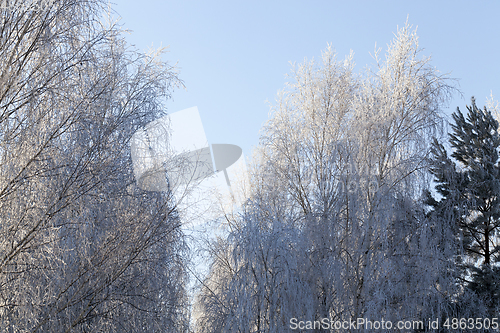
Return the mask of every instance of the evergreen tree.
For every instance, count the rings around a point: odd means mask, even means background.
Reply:
[[[490,311],[498,305],[498,278],[492,273],[498,269],[492,265],[498,260],[499,245],[497,235],[500,224],[500,207],[499,203],[500,193],[500,169],[498,151],[500,144],[500,137],[498,133],[498,123],[487,109],[482,110],[477,107],[473,97],[472,105],[467,107],[468,112],[466,119],[458,107],[453,116],[452,133],[449,140],[453,152],[450,159],[443,145],[436,140],[433,144],[430,172],[434,175],[437,184],[435,188],[442,198],[437,202],[429,192],[427,203],[434,208],[433,213],[438,215],[443,223],[451,220],[457,242],[456,255],[461,259],[459,263],[461,279],[465,282],[467,287],[486,300]],[[457,248],[460,244],[462,249]]]

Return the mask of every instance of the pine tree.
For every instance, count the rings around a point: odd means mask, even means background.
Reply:
[[[487,109],[482,110],[477,107],[473,97],[471,106],[467,106],[468,113],[466,119],[459,109],[452,115],[454,122],[449,140],[453,152],[449,158],[445,149],[436,139],[433,144],[430,172],[434,175],[437,184],[435,188],[442,198],[437,202],[429,192],[427,202],[433,209],[433,213],[438,215],[441,221],[451,220],[457,242],[457,247],[460,243],[463,248],[463,256],[456,256],[463,259],[457,267],[461,268],[461,278],[469,289],[488,301],[487,303],[490,310],[498,305],[498,279],[492,272],[497,270],[493,265],[498,259],[498,253],[500,249],[497,236],[500,225],[500,169],[498,151],[500,144],[500,137],[498,133],[498,123]],[[456,254],[462,253],[458,248]]]

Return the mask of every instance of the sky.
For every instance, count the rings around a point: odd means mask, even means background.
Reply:
[[[177,1],[133,0],[113,0],[111,5],[120,24],[132,32],[125,38],[140,51],[167,45],[169,52],[163,56],[163,60],[176,65],[187,89],[175,89],[172,98],[164,104],[170,114],[197,105],[209,143],[226,143],[239,145],[247,157],[251,155],[252,147],[258,146],[261,127],[269,117],[270,103],[274,104],[277,91],[283,89],[292,63],[302,63],[305,58],[318,60],[330,42],[341,60],[353,50],[356,71],[361,71],[368,65],[374,65],[373,53],[376,45],[384,51],[393,38],[396,31],[408,21],[417,31],[424,55],[433,57],[431,64],[441,72],[459,80],[457,87],[460,91],[453,95],[445,112],[450,114],[459,106],[463,112],[474,95],[477,105],[482,107],[492,92],[496,99],[500,99],[500,1],[441,1],[259,1],[213,1],[191,0]]]

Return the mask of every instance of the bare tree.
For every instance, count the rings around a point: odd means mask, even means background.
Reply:
[[[290,319],[307,320],[365,318],[395,320],[402,318],[420,318],[429,308],[439,311],[453,293],[451,277],[443,273],[447,270],[446,255],[438,250],[445,238],[433,237],[419,196],[427,184],[425,162],[429,152],[431,136],[441,131],[443,122],[441,108],[451,89],[449,80],[431,67],[429,58],[422,57],[416,34],[408,24],[399,30],[389,47],[384,61],[377,59],[377,70],[358,75],[354,75],[352,55],[339,62],[330,46],[323,54],[322,65],[318,66],[312,61],[293,68],[291,82],[278,96],[272,117],[264,128],[252,181],[253,190],[251,199],[226,242],[221,242],[215,253],[212,269],[199,295],[199,332],[279,332],[290,330]]]
[[[0,216],[0,328],[5,332],[78,331],[185,331],[188,325],[187,300],[185,289],[186,273],[184,269],[186,248],[175,207],[166,193],[148,193],[136,188],[130,157],[130,138],[137,129],[162,114],[162,101],[170,96],[172,88],[181,83],[174,68],[161,61],[161,50],[145,55],[127,49],[119,28],[111,21],[106,24],[105,4],[99,1],[75,1],[58,1],[37,9],[12,6],[2,10],[0,37]]]

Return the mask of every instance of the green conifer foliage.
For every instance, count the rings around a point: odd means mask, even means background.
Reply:
[[[451,226],[455,229],[456,243],[457,248],[455,254],[463,254],[464,262],[457,267],[462,268],[461,277],[468,288],[486,300],[490,309],[497,306],[499,297],[498,277],[492,273],[498,269],[492,266],[499,261],[498,254],[500,249],[497,236],[500,225],[500,177],[498,149],[500,145],[500,137],[498,133],[498,123],[487,109],[478,109],[473,97],[471,106],[467,106],[468,112],[466,118],[459,109],[452,115],[454,122],[450,136],[449,142],[453,151],[450,158],[442,144],[435,140],[431,152],[430,171],[434,176],[436,184],[435,190],[442,198],[438,201],[428,192],[427,204],[433,208],[433,213],[437,214],[441,221],[452,221]],[[463,251],[459,250],[460,244]]]

